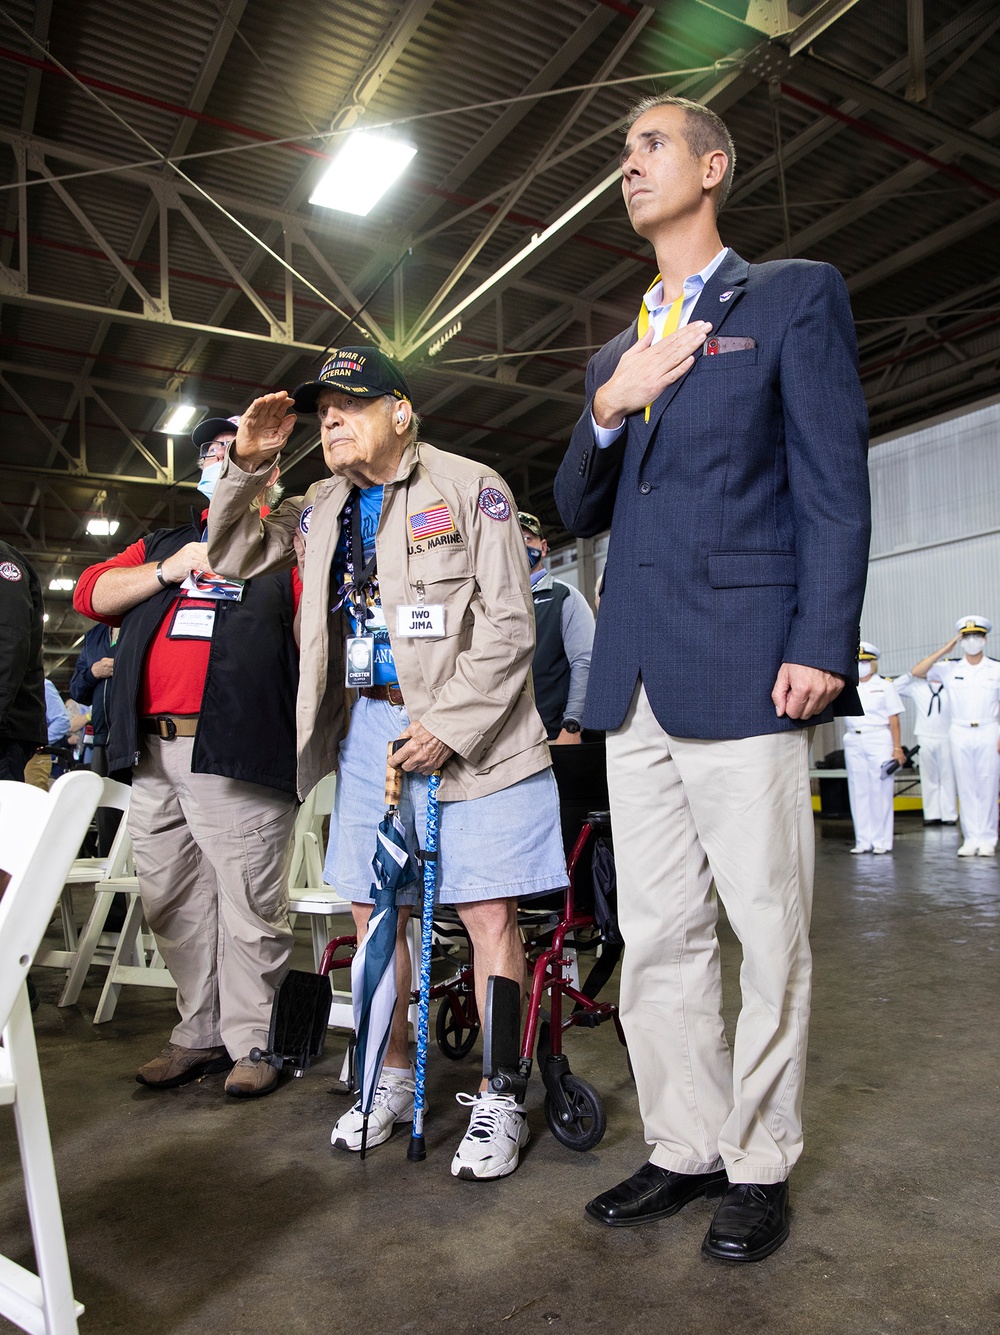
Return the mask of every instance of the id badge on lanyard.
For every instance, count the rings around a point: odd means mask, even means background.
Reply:
[[[345,684],[352,689],[370,688],[374,683],[374,637],[366,631],[368,619],[368,588],[375,570],[376,558],[374,554],[369,562],[365,562],[361,517],[360,494],[355,490],[345,509],[344,519],[347,530],[347,548],[348,564],[345,603],[358,633],[348,638],[345,647],[346,653]]]

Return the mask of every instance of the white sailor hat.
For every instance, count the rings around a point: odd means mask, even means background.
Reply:
[[[960,635],[986,635],[993,629],[992,622],[987,618],[980,615],[970,615],[960,618],[956,623],[956,632]]]
[[[876,661],[880,656],[880,652],[878,648],[869,642],[860,641],[858,657],[859,661]]]

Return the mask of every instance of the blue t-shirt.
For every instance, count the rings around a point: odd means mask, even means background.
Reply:
[[[372,576],[369,587],[367,623],[362,627],[358,625],[353,613],[348,613],[352,628],[351,633],[372,635],[374,639],[374,667],[373,684],[378,685],[396,685],[397,677],[392,650],[382,608],[376,570]],[[383,504],[383,487],[379,485],[360,490],[361,525],[365,564],[374,555],[376,535]],[[341,587],[345,581],[348,559],[348,531],[345,523],[342,527],[334,559],[335,587]]]

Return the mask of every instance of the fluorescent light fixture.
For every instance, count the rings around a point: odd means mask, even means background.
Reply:
[[[337,151],[324,175],[317,184],[309,199],[310,203],[361,216],[366,215],[402,173],[417,151],[415,146],[380,132],[357,131],[350,135]]]
[[[71,578],[54,578],[49,581],[49,591],[67,592],[72,591],[76,584],[76,580]]]
[[[47,623],[48,622],[50,618],[48,613],[44,613],[43,616],[43,623]]]
[[[200,415],[202,410],[198,405],[186,404],[177,404],[168,408],[159,421],[155,429],[160,432],[169,435],[176,435],[185,434]]]
[[[86,528],[87,533],[93,536],[113,536],[117,531],[120,526],[120,521],[103,518],[91,518],[88,522]]]

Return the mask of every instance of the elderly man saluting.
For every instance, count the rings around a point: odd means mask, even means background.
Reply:
[[[398,367],[373,346],[335,350],[313,382],[257,399],[245,413],[217,486],[210,517],[210,559],[217,570],[243,577],[289,564],[304,552],[300,683],[297,707],[299,792],[304,795],[327,772],[339,770],[325,877],[353,902],[358,936],[363,937],[370,915],[374,832],[383,812],[385,754],[390,740],[406,739],[393,762],[415,777],[441,769],[439,899],[456,906],[475,948],[477,998],[484,1008],[486,980],[493,973],[524,982],[524,956],[516,922],[516,901],[566,884],[556,793],[544,731],[527,685],[534,642],[534,618],[521,535],[507,485],[483,466],[421,443],[408,385]],[[521,1104],[482,1090],[458,1100],[471,1106],[471,1123],[451,1165],[454,1176],[483,1179],[512,1173],[529,1133]],[[332,474],[261,521],[247,511],[295,423],[289,409],[318,415],[325,461]],[[412,1116],[413,1078],[408,1055],[405,1005],[399,1005],[368,1134],[369,1149]],[[413,852],[423,826],[426,785],[416,778],[405,786],[402,813]],[[331,1136],[334,1146],[360,1150],[362,1117],[356,1107],[341,1117]],[[399,996],[409,993],[409,961],[402,943],[396,953]],[[349,712],[344,686],[358,691]]]

